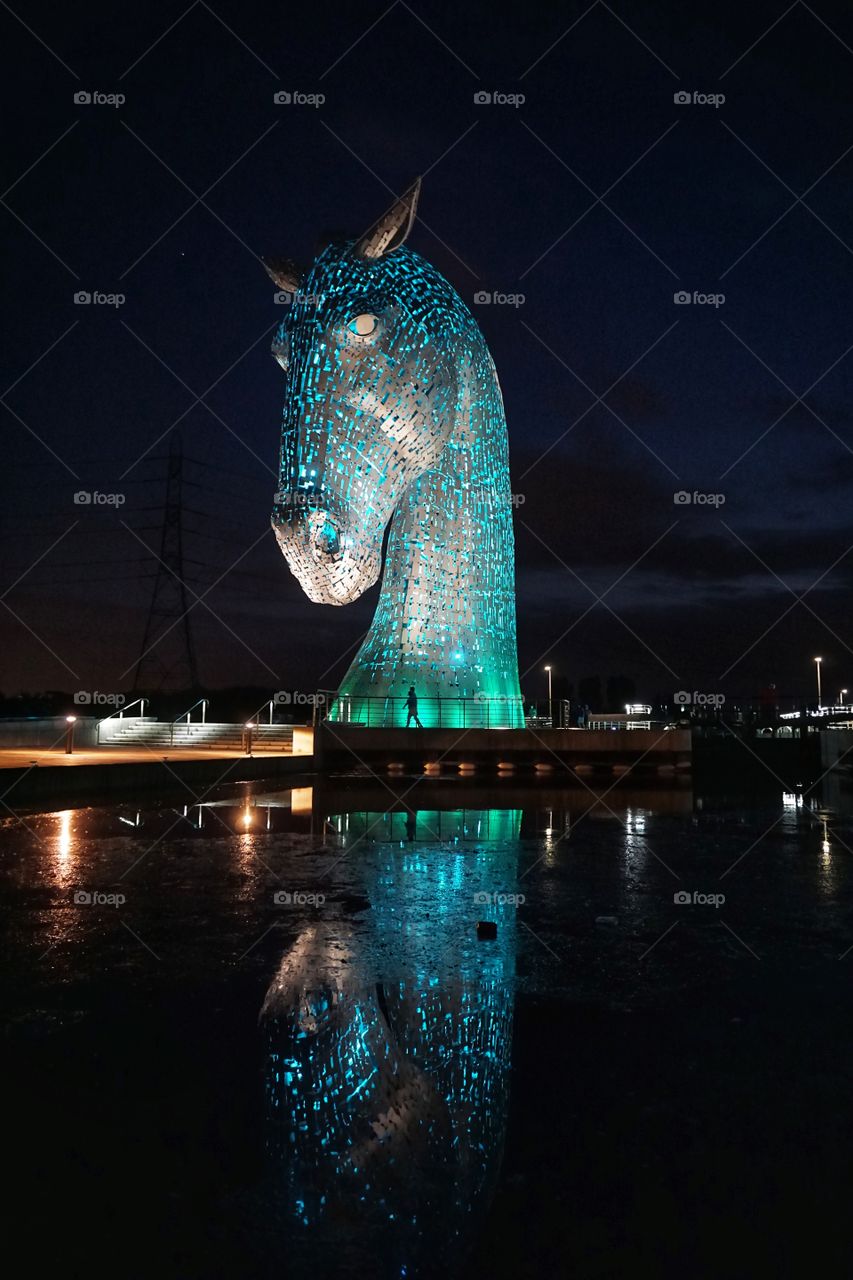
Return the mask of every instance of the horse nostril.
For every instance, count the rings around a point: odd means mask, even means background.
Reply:
[[[331,522],[327,520],[322,527],[315,535],[315,544],[319,550],[328,555],[333,556],[338,554],[340,547],[339,534],[337,529]]]

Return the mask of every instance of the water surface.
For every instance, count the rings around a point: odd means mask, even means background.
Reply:
[[[493,787],[404,779],[274,791],[257,784],[199,805],[115,806],[10,817],[0,825],[0,855],[10,954],[3,980],[15,1213],[34,1263],[81,1275],[176,1276],[684,1275],[713,1275],[849,1265],[844,1213],[851,1188],[848,1166],[853,942],[853,824],[849,793],[837,781],[818,794],[697,795],[687,786],[627,789]]]

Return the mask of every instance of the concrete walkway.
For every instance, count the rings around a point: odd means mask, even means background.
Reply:
[[[71,756],[57,750],[0,748],[0,816],[25,808],[61,807],[123,799],[147,794],[190,793],[198,797],[222,785],[264,779],[295,777],[312,772],[313,756],[273,750],[257,753],[210,749],[172,749],[161,753],[148,749],[107,748],[75,750]]]
[[[163,750],[138,748],[101,747],[96,749],[75,749],[72,755],[65,754],[64,750],[32,748],[0,748],[0,770],[26,768],[33,765],[50,767],[101,766],[124,764],[148,764],[174,761],[178,762],[238,759],[246,756],[245,752],[231,749],[177,748]],[[276,748],[269,750],[256,750],[253,745],[252,756],[290,756],[291,752],[284,752]]]

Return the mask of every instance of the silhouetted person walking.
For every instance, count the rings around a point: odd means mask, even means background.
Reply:
[[[408,709],[406,728],[410,727],[411,721],[414,717],[416,727],[423,728],[418,716],[417,712],[418,708],[418,701],[414,686],[411,686],[404,701]]]

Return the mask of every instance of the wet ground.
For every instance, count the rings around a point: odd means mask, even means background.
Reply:
[[[595,803],[587,789],[506,791],[508,808],[486,808],[478,791],[397,780],[404,803],[376,802],[376,788],[268,793],[257,783],[210,806],[128,805],[11,817],[0,825],[0,864],[8,959],[2,980],[13,1223],[35,1272],[52,1266],[71,1276],[249,1277],[449,1274],[581,1277],[848,1274],[853,1024],[853,805],[840,783],[815,794],[696,795],[682,787],[637,792],[615,787]],[[496,924],[494,940],[478,937],[477,921]]]

